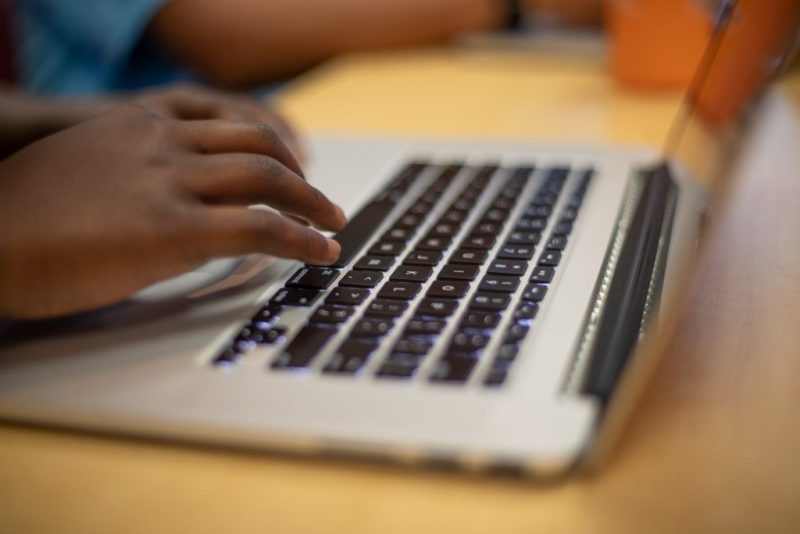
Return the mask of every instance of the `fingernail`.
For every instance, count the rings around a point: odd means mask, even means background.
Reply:
[[[341,245],[336,241],[332,239],[327,239],[327,254],[326,259],[331,263],[335,262],[339,257],[341,253]]]

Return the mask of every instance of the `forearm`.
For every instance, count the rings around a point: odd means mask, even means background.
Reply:
[[[464,31],[493,28],[501,25],[505,15],[502,2],[497,0],[231,0],[224,2],[217,0],[171,0],[155,18],[151,26],[151,35],[169,51],[211,80],[224,85],[249,85],[262,83],[299,71],[336,54],[349,51],[438,41]]]

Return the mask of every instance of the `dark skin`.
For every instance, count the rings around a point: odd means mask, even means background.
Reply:
[[[117,302],[157,281],[185,272],[211,259],[259,252],[316,264],[330,264],[339,256],[340,246],[311,227],[335,232],[345,225],[344,212],[306,182],[295,158],[273,129],[260,122],[225,119],[187,121],[166,117],[137,105],[122,106],[33,143],[0,162],[0,251],[0,316],[10,318],[42,318],[83,311]],[[254,204],[265,204],[278,211],[247,208]]]

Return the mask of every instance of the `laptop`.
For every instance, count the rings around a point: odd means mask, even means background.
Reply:
[[[737,23],[733,2],[724,4],[708,50],[687,100],[689,112],[677,119],[666,153],[635,149],[503,143],[314,137],[308,178],[348,211],[349,225],[336,236],[343,253],[335,266],[311,266],[288,261],[226,260],[156,286],[116,306],[59,320],[2,324],[0,352],[0,417],[7,421],[192,442],[310,454],[333,454],[471,469],[503,469],[542,477],[589,464],[623,422],[669,325],[697,249],[698,235],[713,191],[679,150],[684,145],[722,147],[736,119],[708,127],[714,100],[705,92]]]

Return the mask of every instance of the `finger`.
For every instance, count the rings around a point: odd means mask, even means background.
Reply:
[[[303,176],[302,170],[292,154],[274,130],[264,123],[239,121],[231,121],[218,119],[187,122],[182,125],[188,138],[200,153],[216,154],[229,152],[260,154],[274,158],[301,177]]]
[[[232,207],[214,207],[207,210],[204,233],[208,248],[205,252],[211,257],[236,256],[252,253],[264,253],[275,256],[300,260],[310,264],[329,265],[337,260],[341,251],[340,245],[335,241],[310,228],[301,225],[276,213],[264,210]]]
[[[196,167],[187,174],[188,187],[204,201],[218,203],[265,204],[275,209],[301,218],[324,230],[339,230],[347,223],[343,211],[318,190],[275,159],[269,157],[250,154],[217,154],[196,158]]]
[[[305,146],[297,132],[285,118],[276,111],[267,105],[252,100],[250,105],[258,109],[259,113],[259,118],[269,125],[279,134],[298,161],[302,164],[306,163],[308,158],[308,152]]]

